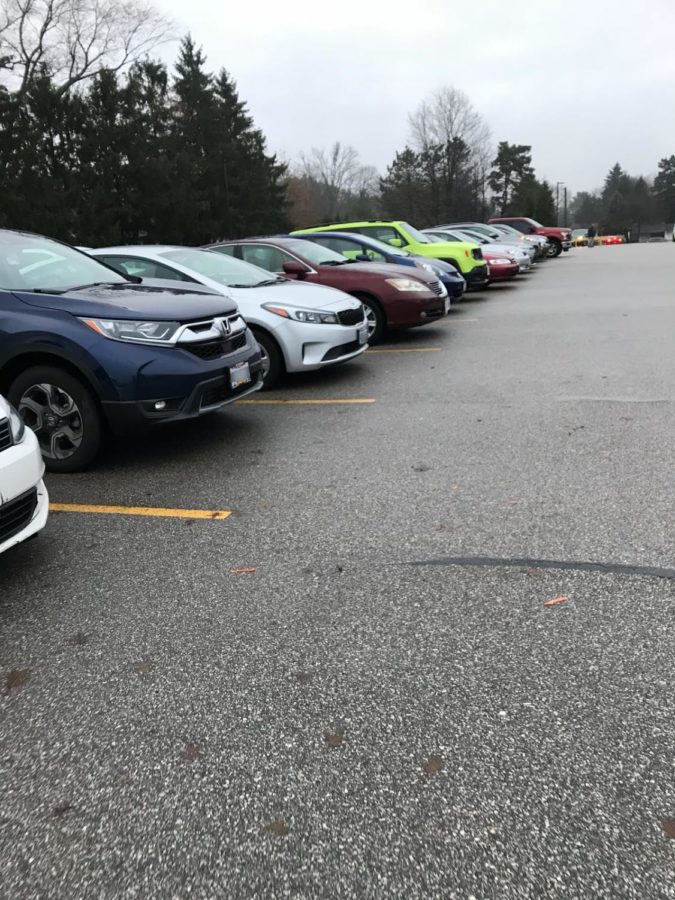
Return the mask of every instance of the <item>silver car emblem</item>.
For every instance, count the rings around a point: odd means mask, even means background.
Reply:
[[[231,332],[231,327],[230,322],[226,319],[220,319],[219,326],[221,331],[224,336],[228,336]]]

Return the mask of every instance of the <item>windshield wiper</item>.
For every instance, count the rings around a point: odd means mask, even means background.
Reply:
[[[332,266],[338,266],[346,264],[349,261],[345,259],[346,260],[328,260],[320,262],[319,265]]]
[[[91,283],[61,288],[34,288],[30,289],[32,293],[61,295],[68,293],[95,287],[104,286],[114,287],[121,286],[124,284],[128,284],[128,282],[117,283],[118,282],[95,282]],[[140,282],[140,278],[138,282],[131,282],[135,284]]]

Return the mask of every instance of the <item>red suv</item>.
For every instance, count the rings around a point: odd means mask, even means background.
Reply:
[[[537,234],[546,237],[549,242],[548,256],[559,256],[564,251],[568,251],[572,245],[572,236],[571,229],[554,226],[544,226],[530,218],[520,217],[494,217],[489,219],[489,223],[502,223],[510,226],[524,234]]]
[[[359,299],[364,306],[369,328],[369,343],[379,340],[386,328],[407,328],[423,325],[443,317],[449,311],[449,302],[446,289],[434,275],[421,270],[411,273],[410,267],[353,261],[312,241],[289,237],[253,238],[211,245],[208,249],[228,254],[266,270],[299,280],[304,280],[339,289]]]

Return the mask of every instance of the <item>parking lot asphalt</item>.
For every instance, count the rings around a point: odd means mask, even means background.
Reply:
[[[470,296],[441,323],[399,335],[345,367],[302,378],[203,420],[110,448],[99,465],[88,473],[47,479],[53,503],[91,509],[53,512],[44,535],[0,559],[0,896],[10,898],[232,898],[321,897],[408,898],[675,897],[675,717],[671,676],[675,630],[675,403],[675,248],[660,244],[573,250],[513,284]]]

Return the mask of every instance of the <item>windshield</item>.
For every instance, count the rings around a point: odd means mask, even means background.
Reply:
[[[369,236],[364,239],[364,244],[370,248],[384,254],[392,256],[407,257],[414,255],[406,249],[394,247],[378,239]]]
[[[459,236],[461,240],[481,244],[489,244],[493,239],[488,237],[485,235],[475,231],[467,229],[466,231],[461,230],[454,233]]]
[[[0,233],[0,289],[27,291],[61,291],[98,283],[111,284],[121,284],[128,280],[90,257],[66,245],[35,235],[5,231]]]
[[[401,228],[406,231],[413,240],[419,243],[430,243],[429,235],[427,235],[418,230],[406,222],[401,222]]]
[[[319,265],[326,264],[331,265],[340,264],[347,264],[348,260],[341,254],[313,242],[306,240],[285,240],[280,246],[303,257],[309,262],[315,265]]]
[[[533,226],[537,228],[541,228],[545,227],[535,220],[529,218],[524,221],[526,221]]]
[[[278,281],[278,276],[259,267],[220,253],[206,250],[187,248],[177,248],[164,251],[159,255],[182,265],[200,275],[208,278],[226,287],[254,287]]]

